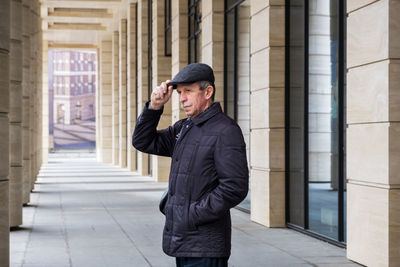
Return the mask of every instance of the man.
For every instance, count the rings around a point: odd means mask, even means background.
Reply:
[[[135,148],[143,152],[172,158],[169,180],[169,188],[167,201],[164,212],[166,219],[163,235],[163,249],[165,253],[176,258],[176,266],[226,266],[230,255],[231,243],[231,226],[230,209],[240,203],[248,193],[248,173],[245,144],[241,130],[237,124],[223,113],[219,103],[213,103],[215,93],[214,76],[213,71],[208,65],[200,63],[192,63],[183,68],[171,81],[166,81],[153,90],[150,101],[145,106],[137,121],[132,141]],[[175,87],[179,95],[181,104],[188,118],[181,120],[164,130],[156,130],[164,105],[170,98]]]

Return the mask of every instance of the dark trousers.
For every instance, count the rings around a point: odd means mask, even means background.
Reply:
[[[176,260],[176,266],[179,267],[228,267],[228,258],[203,258],[183,257],[177,257]]]

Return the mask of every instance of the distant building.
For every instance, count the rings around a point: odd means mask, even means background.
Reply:
[[[90,120],[95,120],[95,109],[96,75],[97,63],[96,52],[88,51],[60,51],[54,50],[49,52],[49,89],[50,117],[50,126],[54,123],[59,124],[79,124],[83,121]]]

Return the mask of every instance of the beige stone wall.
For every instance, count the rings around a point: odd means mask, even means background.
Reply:
[[[164,43],[165,38],[164,29],[164,17],[165,11],[164,4],[164,0],[153,0],[152,3],[153,10],[152,14],[153,18],[152,42],[152,64],[153,74],[152,80],[153,88],[159,85],[163,82],[171,78],[171,58],[164,55],[165,48]],[[152,156],[152,176],[158,181],[168,181],[170,168],[171,159],[166,157]],[[171,115],[172,117],[171,100],[164,105],[164,110],[158,125],[158,129],[164,129],[171,125]]]
[[[347,256],[352,260],[368,266],[397,266],[400,261],[400,232],[398,228],[400,221],[400,214],[399,210],[400,202],[400,177],[399,173],[400,145],[400,126],[398,122],[400,118],[400,96],[399,92],[400,76],[399,58],[400,54],[399,42],[400,38],[400,1],[381,0],[379,1],[355,1],[347,6],[347,65],[348,69],[347,78],[347,177],[348,181],[347,226]]]
[[[284,47],[285,27],[285,10],[284,1],[261,1],[251,0],[251,109],[250,113],[251,119],[250,149],[251,183],[251,220],[270,227],[285,227],[285,154],[284,131],[284,73],[285,51]]]
[[[120,161],[119,158],[119,31],[114,31],[112,38],[112,151],[113,149],[112,158],[112,164],[118,165]]]
[[[31,28],[31,18],[30,5],[31,1],[27,0],[23,0],[23,14],[22,18],[23,22],[23,27],[22,31],[23,39],[23,71],[22,92],[23,96],[22,103],[23,112],[22,117],[22,138],[23,160],[23,203],[26,204],[30,201],[31,179],[31,162],[30,153],[31,149],[30,140],[30,82],[30,60]]]
[[[238,8],[238,14],[239,18],[238,27],[238,75],[237,79],[238,85],[238,124],[242,131],[246,145],[246,152],[248,161],[250,161],[250,5],[245,5],[251,2],[248,0],[241,4]]]
[[[9,83],[10,85],[9,68],[10,36],[10,0],[2,1],[2,7],[0,10],[0,97],[0,136],[3,136],[0,139],[0,160],[0,262],[8,267],[9,261],[9,184],[8,180],[9,170],[9,122],[8,118],[9,108]]]
[[[9,107],[9,134],[10,140],[9,150],[10,162],[9,185],[10,225],[12,228],[22,224],[22,139],[22,83],[22,1],[13,0],[11,1],[10,54],[10,59],[9,63],[10,73],[10,87],[9,94],[10,98]]]
[[[101,128],[100,145],[102,154],[101,161],[107,163],[112,163],[112,129],[113,131],[112,122],[112,56],[112,40],[104,40],[101,42],[100,55],[100,59],[99,63],[100,67],[100,90],[99,90],[101,97],[100,110],[101,118],[100,116],[102,130]]]
[[[128,17],[127,28],[128,33],[127,38],[127,70],[127,166],[130,171],[137,171],[137,151],[133,148],[131,140],[135,125],[138,112],[137,107],[137,101],[136,97],[137,89],[137,16],[136,18],[137,10],[137,3],[133,3],[129,5],[127,19]]]
[[[137,13],[138,19],[138,51],[137,55],[138,65],[138,73],[137,71],[138,78],[137,97],[138,95],[137,103],[138,115],[142,110],[145,103],[149,98],[148,93],[148,31],[148,4],[147,0],[138,1],[138,9]],[[140,175],[148,175],[148,155],[144,153],[138,152],[137,157],[138,167],[137,165],[137,170]]]
[[[101,59],[101,48],[103,40],[102,40],[96,50],[97,54],[97,63],[95,71],[96,71],[97,75],[96,74],[97,79],[96,82],[97,86],[96,91],[96,104],[95,102],[96,109],[95,113],[96,119],[96,158],[98,162],[102,162],[102,154],[103,156],[102,147],[102,135],[103,137],[102,130],[102,114],[103,110],[101,105],[102,101],[101,84]]]
[[[119,131],[119,165],[123,168],[127,168],[127,19],[121,19],[119,26],[119,110],[118,114],[119,118],[119,123],[118,127]]]
[[[50,140],[49,139],[49,101],[48,68],[48,41],[43,40],[42,47],[42,116],[43,120],[42,121],[42,159],[42,163],[48,163],[49,144]]]
[[[202,53],[201,61],[211,66],[214,71],[216,91],[215,94],[215,101],[220,102],[222,107],[224,106],[224,40],[224,0],[201,0],[202,17],[201,28],[202,29],[201,40]]]
[[[42,37],[40,13],[40,1],[30,1],[31,24],[30,61],[30,97],[33,101],[30,101],[30,124],[31,168],[31,189],[33,189],[36,178],[39,171],[42,160],[42,86]]]
[[[171,62],[172,66],[171,70],[171,77],[174,77],[181,69],[187,65],[188,61],[188,1],[184,0],[171,0],[171,24],[172,32],[171,36],[172,42],[172,49]],[[181,119],[186,118],[184,111],[180,108],[179,97],[175,89],[171,98],[172,118],[172,123],[174,123]]]

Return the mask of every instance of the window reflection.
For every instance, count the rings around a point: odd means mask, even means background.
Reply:
[[[345,229],[346,189],[339,177],[345,177],[344,155],[339,148],[345,144],[345,120],[342,115],[344,107],[343,103],[344,85],[343,73],[344,65],[343,37],[339,22],[345,22],[339,11],[343,12],[344,1],[310,0],[306,1],[290,1],[289,32],[289,52],[288,103],[288,139],[289,143],[288,156],[289,182],[287,191],[289,208],[288,219],[288,226],[293,225],[329,238],[342,242],[346,240],[346,233]]]
[[[225,17],[226,23],[225,50],[225,88],[224,109],[225,113],[236,121],[241,128],[246,143],[247,153],[247,158],[249,158],[250,120],[250,31],[250,1],[236,1],[227,1]],[[239,206],[246,210],[250,210],[250,192],[246,198]]]

